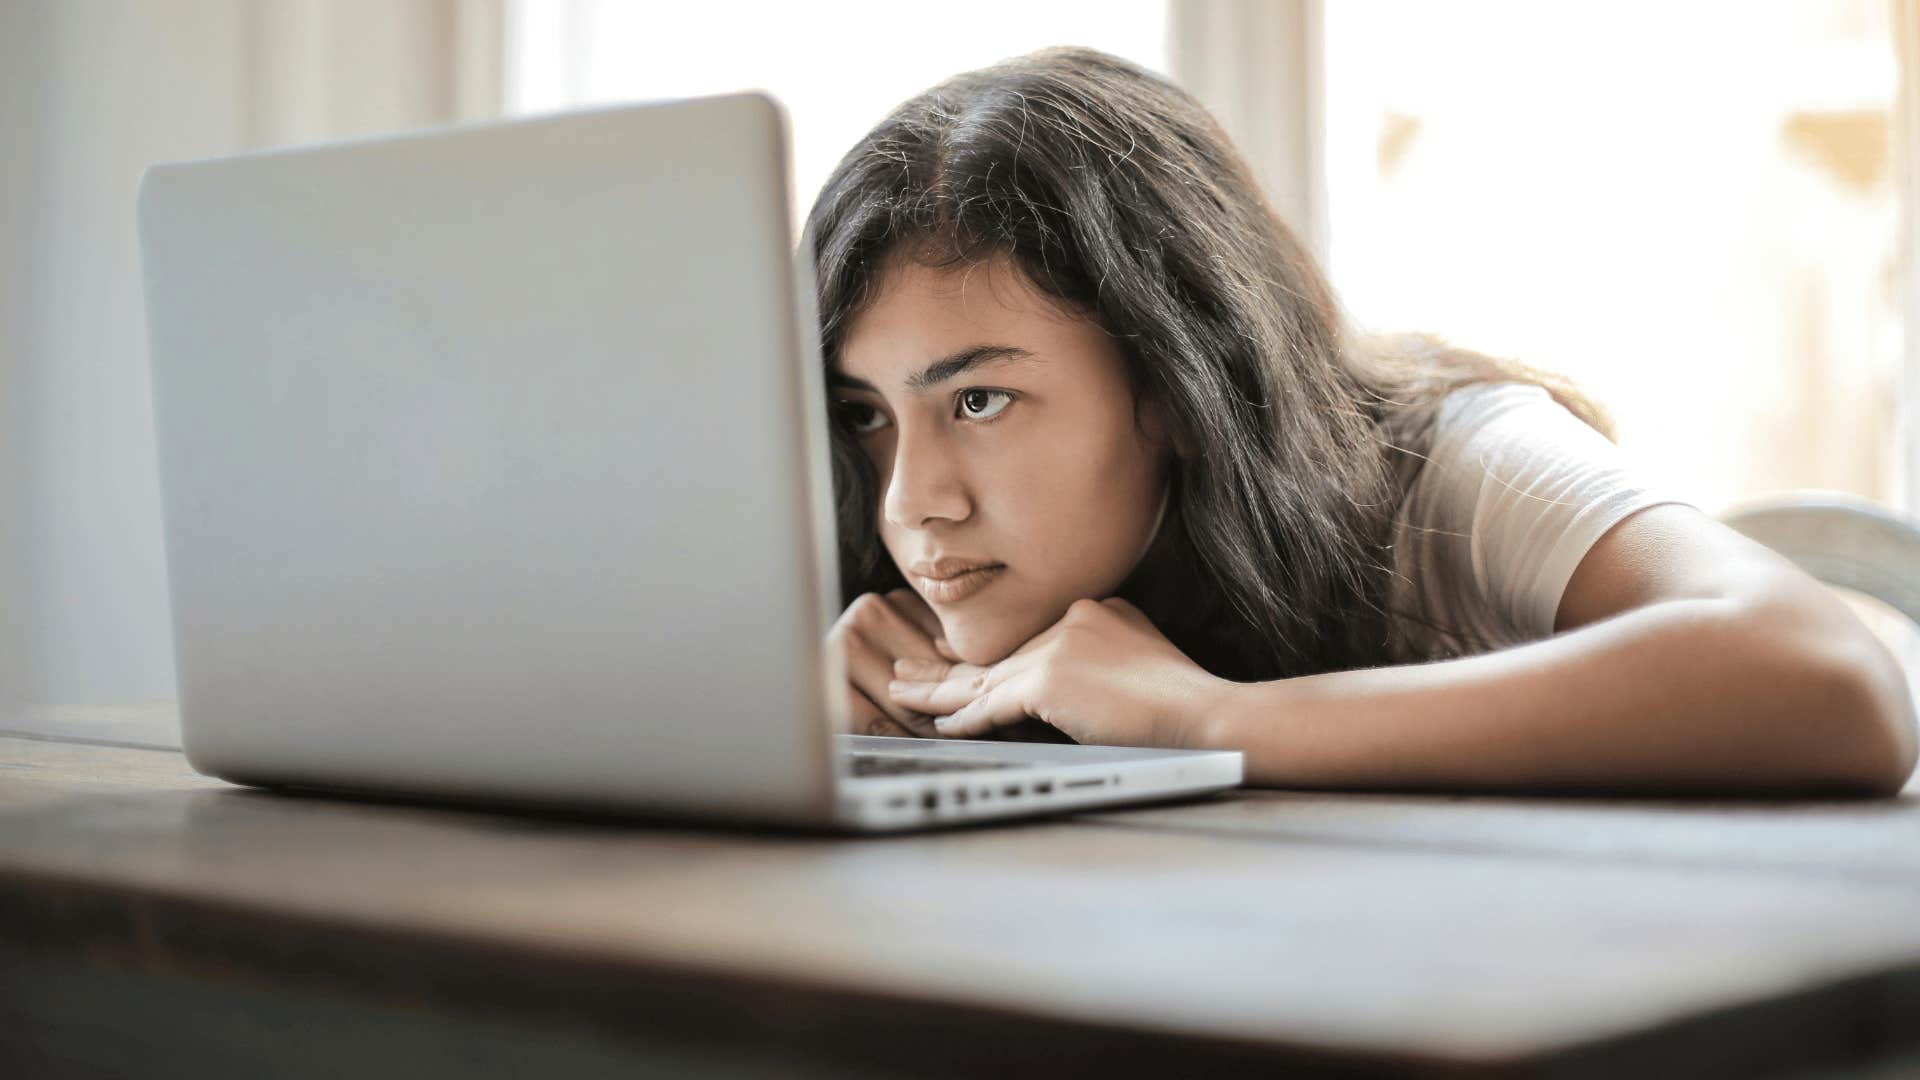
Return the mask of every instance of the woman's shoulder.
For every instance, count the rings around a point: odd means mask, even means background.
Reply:
[[[1503,381],[1469,385],[1447,394],[1436,411],[1434,441],[1397,514],[1395,541],[1421,605],[1445,622],[1470,628],[1491,640],[1523,640],[1549,635],[1564,585],[1579,560],[1604,531],[1627,514],[1655,503],[1683,501],[1641,473],[1609,438],[1570,411],[1539,384]],[[1449,581],[1461,591],[1442,597],[1429,595]]]
[[[1473,383],[1451,390],[1440,399],[1435,411],[1435,427],[1444,431],[1477,427],[1499,416],[1518,410],[1548,409],[1566,411],[1543,386],[1533,383],[1518,381],[1490,381]]]
[[[1515,380],[1493,380],[1464,384],[1435,397],[1394,410],[1383,422],[1383,432],[1391,443],[1409,452],[1398,466],[1403,489],[1416,480],[1426,465],[1473,449],[1469,444],[1526,442],[1538,440],[1544,432],[1565,431],[1567,425],[1593,431],[1539,384]]]
[[[1549,458],[1618,462],[1618,449],[1610,438],[1573,413],[1541,385],[1517,381],[1473,383],[1446,393],[1432,408],[1430,435],[1425,448],[1426,464],[1457,468],[1465,464],[1477,469],[1504,459],[1511,462]]]

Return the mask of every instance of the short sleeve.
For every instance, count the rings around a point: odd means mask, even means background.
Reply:
[[[1611,527],[1634,512],[1653,505],[1688,502],[1635,472],[1617,447],[1554,400],[1543,388],[1519,382],[1476,385],[1450,394],[1439,406],[1427,459],[1413,479],[1396,518],[1394,556],[1402,604],[1410,604],[1417,621],[1488,646],[1549,637],[1566,586],[1586,553]]]

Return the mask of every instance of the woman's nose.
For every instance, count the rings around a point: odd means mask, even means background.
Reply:
[[[897,437],[893,462],[886,486],[884,509],[887,520],[899,528],[920,528],[933,519],[962,520],[971,512],[961,468],[948,449],[933,437],[912,435],[903,432]]]

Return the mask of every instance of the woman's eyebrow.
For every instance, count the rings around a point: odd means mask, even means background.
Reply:
[[[1013,361],[1038,361],[1038,357],[1027,350],[1010,345],[974,345],[960,350],[933,363],[907,380],[906,387],[916,393],[922,393],[938,384],[983,364]],[[836,369],[829,372],[830,386],[847,387],[878,393],[878,389],[869,382]]]

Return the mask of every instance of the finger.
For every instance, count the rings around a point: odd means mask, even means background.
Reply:
[[[976,738],[997,728],[1018,724],[1033,715],[1028,709],[1023,692],[1025,680],[1011,680],[997,686],[953,714],[935,717],[935,725],[940,736],[948,738]]]
[[[956,662],[964,662],[964,658],[959,655],[944,636],[936,636],[933,641],[936,651],[942,656],[949,660]]]
[[[852,633],[863,638],[886,658],[902,657],[940,659],[931,639],[940,630],[936,619],[931,632],[922,627],[893,595],[906,590],[896,590],[892,593],[875,597],[882,602],[875,606],[871,617],[859,621],[849,628]]]
[[[921,713],[944,714],[955,712],[990,689],[992,669],[969,665],[901,659],[894,664],[895,678],[888,683],[887,692],[892,702]]]
[[[894,677],[893,665],[896,659],[907,659],[920,663],[944,664],[932,650],[931,642],[903,617],[895,613],[883,613],[879,618],[851,627],[844,644],[848,677],[895,721],[926,737],[935,737],[936,733],[926,712],[894,703],[888,695],[888,684]]]
[[[900,587],[887,592],[883,598],[911,625],[919,629],[929,641],[942,634],[943,628],[938,616],[919,593],[910,588]]]
[[[893,680],[892,657],[877,649],[857,633],[848,637],[846,651],[847,675],[849,682],[889,719],[907,733],[932,738],[936,732],[928,716],[906,705],[895,703],[888,694],[888,684]]]
[[[964,663],[950,664],[941,661],[897,660],[894,665],[895,679],[889,683],[888,692],[892,700],[923,713],[939,715],[955,712],[1005,682],[1021,674],[1037,660],[1031,656],[1014,656],[988,668]]]
[[[852,734],[912,737],[914,733],[903,728],[888,716],[858,689],[850,687],[847,715],[839,730]]]

